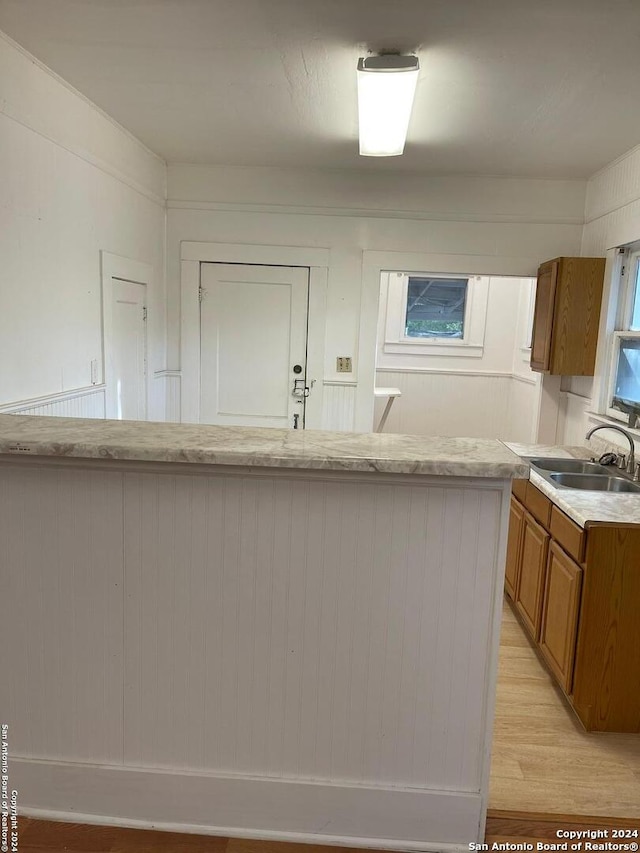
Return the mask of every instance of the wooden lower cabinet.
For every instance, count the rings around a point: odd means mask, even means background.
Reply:
[[[519,501],[512,497],[511,499],[508,536],[505,575],[505,590],[509,597],[514,601],[516,592],[520,569],[520,554],[525,511]]]
[[[511,599],[520,622],[536,644],[538,652],[587,731],[640,732],[640,525],[601,522],[579,527],[529,481],[525,489],[520,488],[520,500],[512,497],[504,589]]]
[[[549,533],[525,510],[523,525],[519,576],[515,596],[515,605],[521,617],[522,621],[534,640],[539,639],[548,545],[550,538]]]
[[[583,570],[553,540],[550,544],[547,565],[542,618],[539,642],[541,651],[550,668],[566,693],[570,695],[572,686]]]

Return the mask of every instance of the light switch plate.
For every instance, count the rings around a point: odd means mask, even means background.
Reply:
[[[341,373],[352,373],[352,357],[341,356],[336,358],[336,372]]]

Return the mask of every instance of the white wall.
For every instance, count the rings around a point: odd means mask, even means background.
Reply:
[[[481,438],[496,437],[506,440],[529,442],[535,438],[539,377],[528,368],[528,354],[521,349],[526,337],[532,279],[489,276],[483,346],[476,356],[435,354],[409,355],[385,352],[384,341],[387,298],[387,276],[383,274],[381,286],[376,385],[401,388],[402,396],[395,400],[385,427],[385,431],[418,434],[462,435]],[[375,419],[377,424],[387,401],[379,398],[376,402]]]
[[[561,442],[571,444],[584,444],[584,436],[588,428],[597,422],[587,414],[598,406],[599,386],[607,370],[606,352],[607,328],[606,313],[614,277],[617,275],[612,248],[640,240],[640,146],[631,150],[596,173],[587,184],[584,225],[581,254],[585,256],[607,256],[608,260],[605,276],[605,285],[595,378],[583,377],[565,377],[562,384],[560,419],[557,439]],[[600,434],[616,443],[620,439],[622,448],[625,444],[624,439],[614,433]],[[640,450],[640,434],[636,443]]]
[[[368,172],[310,171],[263,168],[237,168],[169,165],[168,174],[167,266],[169,367],[179,368],[180,336],[180,241],[195,241],[317,247],[330,249],[325,360],[325,395],[326,422],[339,429],[371,429],[370,403],[375,363],[375,343],[367,345],[358,364],[361,313],[373,311],[374,330],[378,294],[363,291],[363,251],[417,253],[437,271],[475,269],[478,273],[520,276],[534,275],[540,262],[562,254],[578,254],[582,229],[585,183],[578,181],[546,181],[499,178],[438,178],[386,171]],[[336,374],[335,361],[338,354],[354,357],[354,374]],[[332,384],[360,379],[362,388]],[[337,389],[342,402],[337,405],[333,389]]]
[[[57,397],[49,404],[46,400],[91,385],[90,360],[102,360],[100,250],[150,263],[155,271],[148,306],[149,339],[150,417],[164,418],[162,381],[153,381],[153,371],[164,368],[165,310],[164,272],[165,184],[165,163],[97,108],[4,35],[0,34],[0,259],[0,405],[18,404],[38,398],[38,405],[58,413]],[[88,410],[78,403],[80,414],[96,411],[94,388]]]

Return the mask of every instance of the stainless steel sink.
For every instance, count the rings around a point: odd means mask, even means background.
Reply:
[[[616,476],[614,468],[583,460],[575,459],[553,458],[532,458],[529,463],[534,467],[546,471],[562,473],[588,474],[594,476],[602,476],[607,477]]]
[[[640,485],[639,485],[619,476],[603,476],[599,474],[565,473],[557,472],[549,473],[549,479],[555,484],[568,488],[586,490],[593,490],[611,492],[629,492],[636,493],[640,492]]]

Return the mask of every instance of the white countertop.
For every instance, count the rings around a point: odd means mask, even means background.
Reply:
[[[350,471],[510,479],[528,477],[528,465],[497,439],[454,438],[374,433],[357,433],[239,427],[9,415],[0,415],[0,454],[122,460]]]
[[[597,491],[561,489],[555,487],[531,469],[529,480],[557,506],[581,527],[599,523],[640,524],[640,493],[608,493]],[[506,442],[507,446],[519,455],[529,457],[554,457],[590,459],[595,453],[587,447],[555,447],[547,445],[529,445]]]

